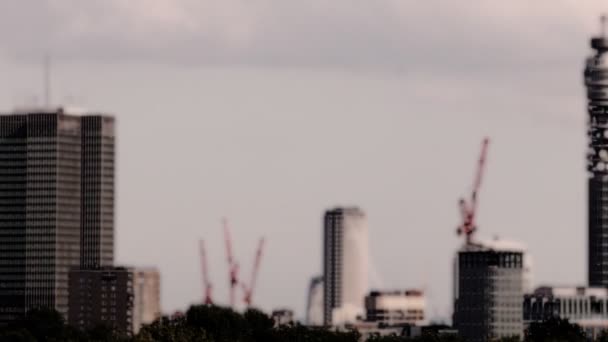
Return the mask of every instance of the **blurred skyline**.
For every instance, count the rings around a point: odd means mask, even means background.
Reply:
[[[262,309],[290,306],[303,317],[309,277],[321,273],[322,211],[336,205],[358,205],[368,214],[373,285],[388,288],[424,287],[429,295],[428,316],[447,318],[451,311],[451,261],[461,242],[454,233],[459,220],[456,200],[470,190],[481,137],[491,137],[486,176],[480,193],[479,237],[499,236],[524,242],[535,261],[535,284],[586,284],[586,244],[585,103],[582,73],[591,35],[599,33],[599,17],[608,7],[603,1],[517,1],[505,2],[389,1],[359,2],[347,0],[294,2],[267,0],[253,4],[243,0],[201,1],[190,0],[118,1],[6,1],[0,3],[0,108],[4,111],[43,99],[43,56],[52,56],[52,104],[72,104],[117,115],[117,264],[158,265],[162,274],[163,310],[177,310],[202,299],[198,238],[206,239],[215,300],[227,302],[228,277],[220,219],[225,215],[231,222],[235,247],[244,280],[248,279],[258,236],[266,235],[267,243],[254,300]]]

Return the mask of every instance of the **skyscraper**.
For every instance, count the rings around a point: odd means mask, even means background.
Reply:
[[[114,119],[107,116],[82,116],[81,121],[82,158],[81,189],[81,268],[86,269],[96,268],[113,265],[114,257],[114,160],[115,153],[114,148]]]
[[[356,207],[338,208],[327,211],[324,218],[324,255],[323,262],[324,276],[324,325],[339,325],[355,321],[358,316],[362,316],[364,312],[364,301],[368,288],[368,231],[366,217],[362,210]]]
[[[66,114],[61,108],[57,110],[27,111],[0,116],[0,269],[0,323],[10,321],[23,315],[31,307],[53,307],[67,318],[68,304],[68,273],[70,268],[82,265],[81,257],[90,254],[88,247],[81,248],[81,237],[98,235],[97,231],[89,232],[90,227],[103,226],[97,223],[104,215],[96,216],[91,213],[108,213],[107,207],[114,205],[102,200],[82,200],[83,184],[98,184],[88,177],[94,169],[112,169],[112,178],[114,165],[93,160],[82,162],[83,153],[91,154],[89,145],[83,144],[83,136],[87,137],[89,132],[83,133],[83,121],[94,120],[102,116],[78,116]],[[113,255],[113,235],[107,234],[103,239],[106,243],[105,255]],[[105,182],[106,197],[113,197],[113,179]],[[97,170],[95,174],[107,172]],[[96,191],[88,188],[87,193]],[[107,122],[113,119],[103,117]],[[113,217],[113,208],[109,215]]]
[[[587,59],[584,74],[585,85],[587,89],[588,108],[588,136],[589,148],[587,156],[588,184],[588,278],[590,286],[608,286],[608,53],[608,41],[603,34],[591,39],[591,46],[596,52]]]

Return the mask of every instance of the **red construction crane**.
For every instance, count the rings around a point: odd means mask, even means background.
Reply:
[[[254,292],[257,279],[257,276],[259,269],[265,241],[263,237],[259,240],[258,247],[256,253],[252,271],[251,279],[249,284],[244,284],[246,283],[241,284],[244,292],[244,301],[247,307],[251,306],[253,294]]]
[[[234,257],[233,253],[231,236],[228,224],[227,219],[222,219],[224,231],[228,267],[229,271],[230,293],[229,297],[230,303],[230,307],[234,307],[235,301],[235,291],[237,286],[239,282],[238,277],[238,273],[239,267],[238,263]]]
[[[466,244],[472,244],[472,236],[476,229],[475,217],[478,203],[478,194],[481,184],[483,175],[487,152],[489,141],[488,137],[483,139],[480,156],[478,161],[477,170],[470,199],[468,203],[463,197],[459,201],[459,207],[462,217],[462,222],[457,231],[458,235],[464,234]]]
[[[204,300],[204,304],[209,305],[213,305],[212,294],[212,285],[208,273],[207,261],[207,257],[204,242],[203,240],[200,240],[200,253],[202,272],[202,279],[204,290],[203,296]]]

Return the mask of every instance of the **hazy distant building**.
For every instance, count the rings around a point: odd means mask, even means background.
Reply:
[[[583,328],[588,338],[594,339],[598,337],[601,332],[608,329],[608,289],[604,288],[568,287],[539,287],[533,293],[529,293],[524,296],[523,303],[523,315],[524,325],[527,326],[534,322],[541,322],[552,317],[557,317],[567,319]]]
[[[361,209],[354,207],[336,208],[326,212],[324,218],[324,256],[323,260],[324,278],[324,325],[340,325],[353,322],[364,313],[363,305],[368,286],[368,230],[366,217]]]
[[[307,299],[306,320],[306,325],[316,326],[320,326],[324,324],[323,312],[324,308],[324,302],[323,293],[324,289],[323,280],[323,276],[312,277],[309,287]]]
[[[271,318],[274,320],[275,326],[287,325],[295,323],[294,322],[294,314],[293,310],[287,309],[276,309],[278,310],[273,310],[271,314]]]
[[[371,291],[365,299],[366,316],[365,320],[369,322],[379,322],[388,325],[402,324],[417,325],[423,325],[426,319],[425,310],[426,312],[426,300],[423,292],[419,290],[406,290],[404,291]]]
[[[68,310],[68,269],[84,264],[96,266],[112,262],[113,254],[113,119],[105,116],[82,116],[70,115],[61,109],[54,110],[26,111],[0,116],[0,268],[0,323],[10,321],[23,315],[29,307],[53,307],[65,316]],[[100,144],[93,136],[103,136]],[[81,237],[85,243],[81,246]]]
[[[69,304],[69,310],[68,321],[70,325],[83,329],[89,329],[99,326],[107,326],[122,334],[133,334],[134,298],[134,282],[135,274],[132,268],[116,267],[104,267],[96,270],[74,270],[70,271]]]
[[[464,246],[458,253],[457,290],[454,306],[454,326],[466,341],[486,341],[496,338],[516,336],[523,337],[522,311],[523,285],[523,251],[509,248],[502,249],[472,244]]]
[[[133,331],[136,334],[142,326],[150,324],[161,317],[160,290],[160,272],[155,268],[139,268],[135,270],[133,285],[134,285]]]
[[[585,85],[587,89],[588,109],[588,126],[587,130],[589,149],[587,156],[588,184],[588,278],[590,286],[608,286],[608,234],[608,97],[608,48],[608,40],[603,36],[591,38],[591,46],[596,52],[587,59],[584,74]]]

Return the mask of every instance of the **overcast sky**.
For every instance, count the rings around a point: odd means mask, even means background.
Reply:
[[[115,114],[118,120],[117,263],[158,266],[162,273],[162,298],[165,311],[184,309],[202,297],[197,239],[207,239],[216,302],[226,301],[228,279],[220,223],[221,216],[229,216],[244,277],[248,280],[257,237],[266,235],[267,244],[254,301],[264,309],[291,307],[302,317],[309,278],[321,272],[321,219],[324,209],[337,205],[359,205],[368,213],[374,288],[424,287],[428,292],[430,317],[448,317],[451,312],[451,260],[460,243],[454,232],[459,222],[456,199],[469,192],[482,136],[492,137],[486,175],[480,196],[479,235],[505,237],[526,242],[535,261],[535,284],[586,284],[586,248],[585,107],[582,74],[584,59],[590,52],[588,39],[599,31],[599,15],[608,8],[605,1],[557,0],[532,1],[276,0],[133,0],[65,1],[4,0],[0,6],[0,107],[6,110],[42,99],[42,56],[52,55],[52,103],[71,104]]]

